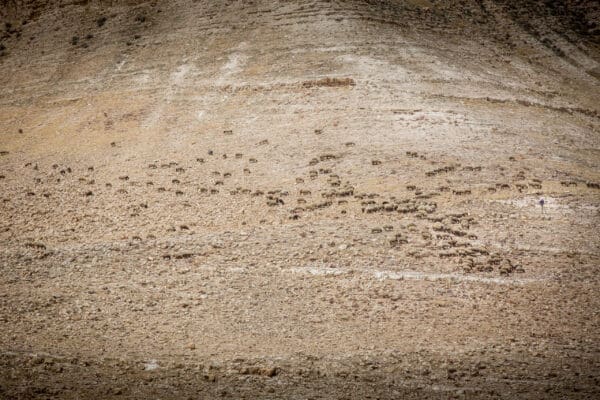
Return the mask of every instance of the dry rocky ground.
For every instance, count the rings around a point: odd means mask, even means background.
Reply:
[[[600,398],[600,255],[598,227],[600,220],[600,7],[593,1],[426,0],[350,1],[0,1],[0,399],[152,398],[391,399],[408,398]],[[537,203],[542,196],[546,200],[545,215]]]

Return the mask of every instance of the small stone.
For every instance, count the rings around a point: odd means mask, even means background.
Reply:
[[[146,371],[151,371],[155,370],[159,368],[159,366],[156,360],[150,360],[150,361],[146,363],[143,365],[143,369]]]
[[[204,375],[204,377],[207,381],[212,382],[216,382],[217,378],[218,377],[214,374],[211,373],[209,374]]]
[[[263,368],[261,371],[261,375],[267,376],[268,377],[272,377],[276,375],[277,375],[277,368],[273,367],[266,367],[268,368]]]

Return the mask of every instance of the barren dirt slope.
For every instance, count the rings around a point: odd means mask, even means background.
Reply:
[[[600,6],[594,1],[425,0],[351,1],[0,1],[0,398],[453,398],[596,398],[600,396],[600,252],[598,235],[600,196]]]

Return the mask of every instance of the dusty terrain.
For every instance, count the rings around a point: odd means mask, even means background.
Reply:
[[[0,12],[0,399],[158,398],[387,399],[410,398],[600,398],[600,213],[600,7],[594,1],[193,1],[145,2],[1,1]],[[537,201],[546,199],[544,215]]]

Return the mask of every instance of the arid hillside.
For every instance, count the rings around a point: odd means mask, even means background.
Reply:
[[[34,1],[0,0],[0,399],[151,398],[380,399],[463,398],[600,398],[600,5],[593,1],[428,0],[346,1]]]

